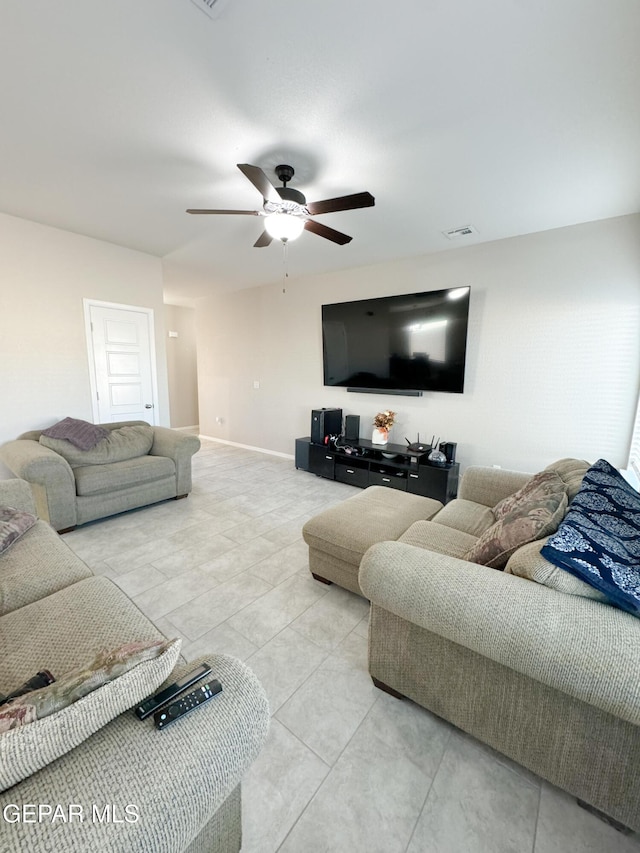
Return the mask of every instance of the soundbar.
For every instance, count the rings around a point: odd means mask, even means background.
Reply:
[[[347,392],[352,392],[385,395],[398,395],[416,397],[421,397],[424,393],[419,390],[409,390],[378,388],[375,389],[371,388],[347,387]]]

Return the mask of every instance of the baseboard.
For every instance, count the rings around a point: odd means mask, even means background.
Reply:
[[[228,440],[224,440],[203,434],[199,434],[199,438],[243,449],[250,450],[287,459],[294,460],[295,456],[293,455],[255,446],[248,445]]]
[[[171,428],[175,431],[192,431],[197,430],[199,429],[199,425],[195,425],[179,427],[173,427]]]

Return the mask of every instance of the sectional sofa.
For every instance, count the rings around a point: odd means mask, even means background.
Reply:
[[[76,746],[66,752],[66,739],[78,740],[77,728],[90,725],[104,710],[97,691],[83,699],[85,710],[73,721],[61,711],[46,719],[54,721],[31,754],[25,754],[15,731],[0,732],[0,776],[11,766],[41,763],[39,751],[62,750],[61,755],[0,793],[0,849],[5,853],[51,849],[68,853],[182,853],[237,853],[241,845],[240,783],[244,772],[259,752],[267,733],[269,713],[265,692],[251,671],[237,659],[213,653],[205,657],[224,689],[216,698],[162,732],[155,729],[152,718],[140,721],[130,709],[116,716]],[[0,694],[5,695],[45,667],[57,677],[91,659],[99,649],[111,649],[124,643],[162,640],[162,634],[110,579],[94,576],[46,522],[39,520],[0,555]],[[28,483],[17,479],[0,481],[0,504],[35,514],[35,506]],[[60,807],[57,821],[45,809],[44,816],[36,810],[40,806]],[[198,664],[181,662],[168,681]],[[110,684],[111,698],[118,692],[118,679]],[[98,705],[85,700],[98,696]],[[69,820],[69,806],[77,807]]]
[[[371,603],[369,638],[369,671],[378,687],[413,700],[625,826],[640,832],[640,619],[614,606],[597,590],[550,563],[539,553],[548,537],[517,548],[502,571],[464,559],[462,555],[488,520],[490,508],[527,482],[527,476],[484,467],[466,470],[459,497],[429,520],[413,523],[398,541],[379,542],[368,549],[359,567],[359,586]],[[583,471],[566,460],[562,469],[570,502],[578,489]]]
[[[304,527],[312,573],[320,580],[337,583],[371,600],[369,635],[369,671],[376,685],[396,696],[409,698],[625,826],[640,832],[640,618],[611,604],[602,592],[546,560],[540,551],[565,516],[590,466],[586,461],[567,459],[554,463],[541,473],[557,491],[546,517],[540,506],[513,526],[502,543],[487,532],[496,524],[496,507],[509,508],[515,494],[528,489],[534,478],[525,473],[473,466],[464,472],[458,498],[444,506],[428,499],[374,486],[309,520]],[[486,565],[479,565],[481,544],[493,548]],[[538,538],[527,539],[542,517]]]

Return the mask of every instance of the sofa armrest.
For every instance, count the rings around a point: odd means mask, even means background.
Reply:
[[[62,758],[0,795],[0,806],[46,803],[79,805],[85,820],[4,824],[2,851],[57,850],[67,853],[121,853],[175,853],[186,849],[236,787],[264,744],[269,724],[269,708],[263,688],[247,666],[232,657],[212,654],[205,658],[223,686],[222,692],[201,708],[162,731],[155,729],[152,717],[142,722],[131,712],[124,713]],[[201,659],[176,669],[170,680],[194,668]]]
[[[150,455],[162,456],[170,458],[174,461],[176,468],[177,495],[187,495],[192,489],[191,458],[200,448],[200,441],[198,437],[192,434],[184,433],[165,427],[154,427],[154,439]]]
[[[37,511],[31,486],[24,479],[14,478],[16,479],[0,480],[0,506],[9,506],[36,515]]]
[[[73,471],[65,459],[54,451],[31,440],[19,439],[5,443],[0,448],[0,458],[15,475],[31,484],[38,514],[42,518],[50,523],[55,530],[63,530],[75,526],[77,522],[76,509],[76,489]]]
[[[479,466],[470,466],[463,474],[458,495],[459,498],[475,502],[491,508],[500,501],[517,491],[531,479],[531,475],[522,472]]]
[[[637,650],[640,639],[640,621],[635,617],[610,605],[578,596],[566,595],[528,580],[472,563],[396,542],[383,542],[369,548],[361,564],[359,581],[365,595],[377,606],[520,673],[634,724],[640,724],[640,683],[637,678]]]

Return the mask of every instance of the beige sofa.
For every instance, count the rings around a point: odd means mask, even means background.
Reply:
[[[18,477],[32,484],[39,517],[49,522],[56,531],[65,532],[87,522],[171,498],[185,497],[191,490],[191,458],[201,445],[196,436],[161,427],[151,427],[143,421],[127,421],[98,425],[112,431],[109,443],[122,445],[116,448],[118,461],[96,463],[95,459],[110,458],[100,449],[82,452],[70,447],[68,458],[41,443],[42,430],[30,431],[0,447],[0,459]],[[131,436],[123,432],[123,427],[138,427],[137,435]]]
[[[398,541],[379,542],[366,551],[359,570],[359,586],[372,605],[369,638],[369,670],[377,686],[409,698],[628,827],[640,830],[640,696],[640,620],[608,603],[599,592],[543,559],[539,553],[544,540],[524,545],[511,556],[504,572],[466,561],[460,556],[487,523],[489,508],[527,482],[527,475],[493,469],[469,468],[461,481],[460,496],[429,520],[411,525]],[[563,468],[570,498],[574,496],[585,470],[567,460]]]
[[[131,711],[121,714],[74,749],[0,794],[0,811],[10,817],[2,823],[0,847],[4,853],[53,849],[67,853],[177,853],[182,850],[191,853],[237,853],[241,845],[240,783],[243,773],[258,753],[267,734],[269,711],[265,693],[252,672],[237,659],[213,653],[205,657],[224,689],[214,700],[160,733],[150,718],[141,723]],[[115,584],[103,577],[95,577],[44,521],[40,521],[0,555],[0,694],[5,695],[45,667],[58,676],[87,661],[101,648],[114,648],[128,641],[157,639],[163,636]],[[65,814],[70,804],[81,805],[85,821],[12,820],[28,804],[60,804]],[[0,481],[0,505],[35,512],[29,484],[20,480]],[[89,820],[95,803],[101,814],[108,804],[112,820]],[[127,823],[123,819],[125,807],[134,806],[139,820]],[[179,664],[170,680],[195,667],[195,663]]]

